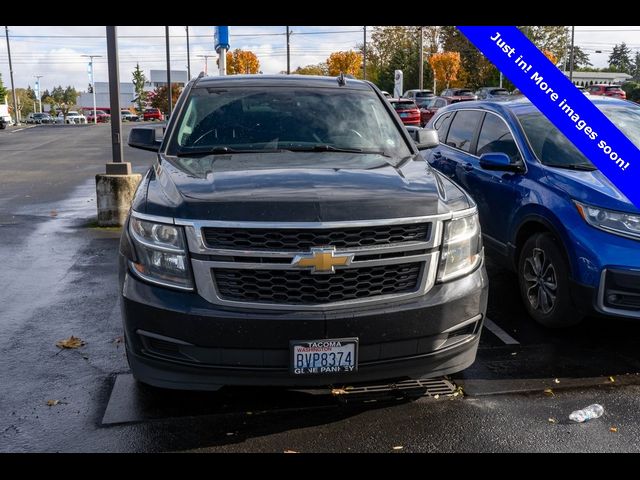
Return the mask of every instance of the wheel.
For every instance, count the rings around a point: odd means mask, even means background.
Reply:
[[[520,254],[518,265],[518,276],[521,295],[526,309],[531,317],[540,324],[549,328],[563,328],[578,324],[582,319],[582,315],[573,306],[570,295],[569,276],[569,268],[557,239],[551,233],[538,233],[529,238],[525,243]]]

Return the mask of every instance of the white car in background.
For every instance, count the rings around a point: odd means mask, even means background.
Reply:
[[[87,120],[85,116],[76,111],[69,111],[66,117],[66,124],[87,124]],[[59,113],[56,119],[56,123],[60,124],[65,123],[64,117],[62,113]]]

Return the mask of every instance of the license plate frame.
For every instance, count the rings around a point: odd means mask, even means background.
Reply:
[[[358,371],[358,354],[359,340],[356,336],[347,338],[304,340],[290,340],[290,373],[295,376],[336,374],[353,373]]]

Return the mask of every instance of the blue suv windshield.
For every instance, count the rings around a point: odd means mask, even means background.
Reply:
[[[596,168],[548,119],[537,110],[522,112],[515,112],[537,158],[545,165],[564,168],[581,168],[595,170]],[[616,105],[598,106],[601,110],[634,144],[640,148],[640,107],[632,105]]]
[[[204,88],[194,89],[188,98],[167,151],[167,155],[184,155],[222,152],[239,153],[280,150],[305,151],[348,151],[352,153],[379,153],[396,158],[405,158],[412,153],[397,124],[374,92],[334,89],[273,87],[269,89],[248,87],[222,89]]]

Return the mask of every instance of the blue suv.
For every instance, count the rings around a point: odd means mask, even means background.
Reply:
[[[427,126],[438,131],[440,146],[423,152],[425,160],[467,190],[477,202],[485,247],[492,258],[517,272],[521,295],[529,315],[544,326],[563,327],[578,323],[584,315],[594,313],[640,319],[640,211],[555,127],[526,98],[504,102],[466,102],[441,109]],[[640,106],[623,100],[598,98],[592,101],[633,143],[640,147]]]

